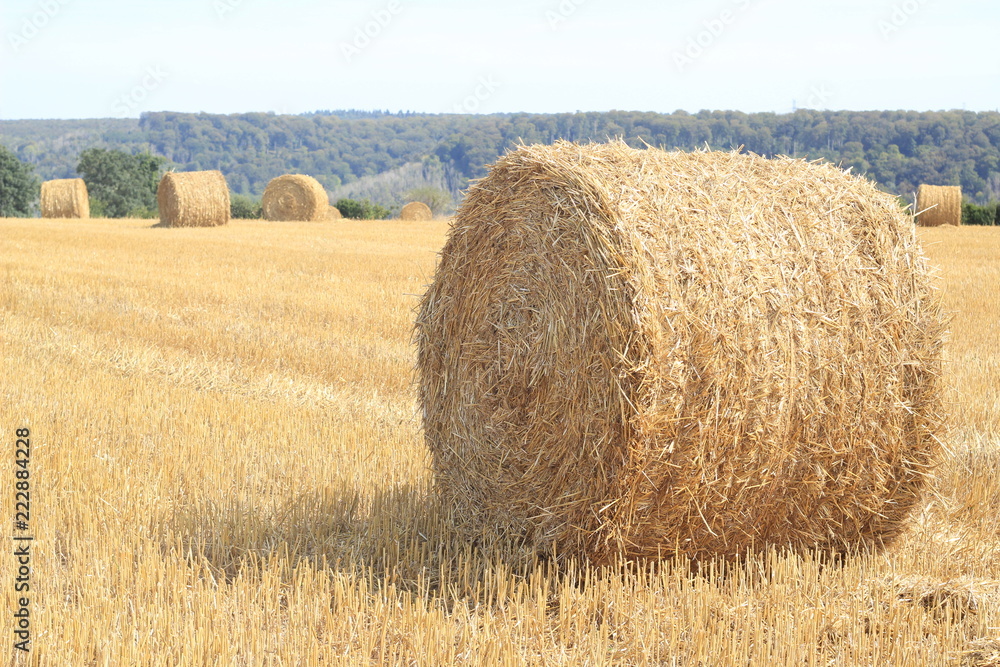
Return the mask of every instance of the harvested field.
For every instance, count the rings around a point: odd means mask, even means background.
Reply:
[[[837,567],[822,566],[812,555],[753,553],[743,563],[694,571],[684,559],[652,569],[620,564],[592,567],[571,559],[558,566],[517,551],[482,552],[458,537],[453,518],[432,493],[431,458],[422,438],[413,373],[417,351],[411,340],[414,312],[445,239],[446,223],[350,221],[327,225],[239,220],[213,230],[150,228],[150,220],[61,221],[1,219],[0,258],[6,277],[0,284],[0,420],[12,446],[15,427],[31,428],[34,665],[280,664],[666,665],[988,665],[1000,652],[1000,299],[1000,228],[921,229],[918,235],[942,279],[945,310],[954,314],[942,373],[953,419],[944,437],[946,456],[902,535],[882,554],[849,556]],[[0,557],[0,581],[13,582],[14,559]],[[13,517],[14,494],[3,493],[0,512]],[[14,586],[4,585],[0,605],[13,609]]]

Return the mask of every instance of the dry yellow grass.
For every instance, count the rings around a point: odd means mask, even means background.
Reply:
[[[6,662],[43,665],[669,664],[688,665],[986,665],[1000,653],[1000,351],[996,286],[1000,280],[1000,229],[922,229],[928,253],[942,271],[947,307],[955,313],[945,373],[955,414],[946,460],[907,533],[887,553],[849,558],[843,566],[821,567],[814,559],[765,553],[721,576],[691,574],[682,562],[653,571],[624,567],[588,568],[568,563],[558,572],[507,553],[484,554],[454,540],[449,516],[433,499],[411,376],[415,353],[410,341],[414,311],[444,238],[444,223],[355,222],[318,226],[240,221],[215,229],[151,229],[148,221],[59,222],[0,219],[0,374],[0,422],[10,458],[16,426],[32,428],[32,530],[36,537],[32,599],[34,647],[29,661],[4,652]],[[12,609],[13,558],[8,548],[0,558],[0,605]],[[12,466],[4,465],[0,516],[13,517]],[[1,627],[10,642],[9,613]]]

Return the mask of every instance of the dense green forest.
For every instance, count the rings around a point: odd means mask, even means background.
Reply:
[[[91,147],[114,148],[163,156],[178,170],[221,169],[235,193],[259,197],[270,178],[289,172],[313,175],[336,197],[367,197],[393,206],[402,193],[420,186],[435,186],[457,196],[470,180],[483,175],[485,166],[518,141],[550,143],[560,139],[587,141],[622,136],[631,144],[687,149],[707,146],[725,150],[737,148],[768,156],[779,154],[826,159],[872,177],[887,191],[907,196],[921,183],[961,185],[967,198],[980,203],[1000,199],[1000,113],[875,111],[865,112],[799,110],[793,114],[745,113],[730,111],[675,112],[670,114],[625,111],[548,114],[457,115],[347,111],[327,111],[301,115],[254,113],[226,115],[156,112],[132,119],[0,121],[0,140],[43,179],[73,177],[81,152]]]

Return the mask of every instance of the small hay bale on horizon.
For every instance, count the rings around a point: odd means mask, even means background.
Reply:
[[[272,179],[265,188],[262,200],[263,217],[272,221],[321,221],[330,219],[328,209],[330,204],[327,192],[317,180],[309,176],[298,174],[287,174]]]
[[[230,218],[230,194],[225,178],[219,170],[190,172],[167,172],[162,176],[157,191],[157,197],[160,219],[163,224],[172,227],[209,227],[227,224]]]
[[[86,184],[82,178],[74,178],[72,179],[58,179],[42,182],[40,199],[41,217],[46,218],[79,219],[90,218],[89,198]]]
[[[961,226],[962,222],[962,192],[960,186],[937,186],[925,184],[921,184],[918,188],[916,199],[916,214],[915,218],[917,226],[931,227],[945,225]]]
[[[669,555],[738,557],[769,545],[847,551],[887,544],[900,532],[940,450],[942,309],[912,225],[894,197],[830,165],[733,153],[635,150],[620,142],[584,146],[563,142],[552,146],[526,146],[504,155],[468,193],[453,222],[431,285],[423,297],[416,323],[418,388],[437,491],[466,530],[485,541],[502,540],[597,563]]]
[[[339,209],[332,205],[327,206],[326,220],[331,221],[342,220],[343,216]]]
[[[433,214],[430,208],[424,202],[417,201],[409,203],[402,207],[399,218],[405,221],[428,221],[433,219]]]

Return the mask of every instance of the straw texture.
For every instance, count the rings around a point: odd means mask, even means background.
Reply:
[[[343,217],[340,211],[334,206],[331,205],[327,207],[326,216],[326,220],[330,221],[341,220]]]
[[[90,218],[88,191],[84,180],[79,178],[73,179],[59,179],[42,182],[40,199],[41,209],[42,218]]]
[[[198,172],[167,172],[162,177],[157,190],[157,199],[161,221],[169,227],[206,227],[227,224],[230,216],[230,199],[228,187],[223,174],[219,171],[200,171]]]
[[[917,196],[917,208],[916,223],[920,226],[961,225],[962,219],[962,194],[960,186],[938,186],[922,184],[918,187]]]
[[[267,220],[300,221],[320,221],[329,219],[329,201],[328,194],[320,183],[310,176],[294,174],[289,174],[274,178],[268,184],[262,198],[263,215]]]
[[[418,202],[411,202],[402,207],[400,214],[400,219],[406,221],[425,221],[433,219],[433,214],[431,210],[425,203],[417,201]]]
[[[895,200],[869,182],[828,165],[731,153],[639,151],[619,143],[522,147],[499,160],[470,191],[455,217],[433,281],[422,300],[415,331],[425,438],[433,457],[437,488],[461,519],[484,540],[496,535],[596,562],[671,554],[738,556],[763,545],[848,549],[891,541],[917,499],[938,449],[942,312],[910,222]]]

